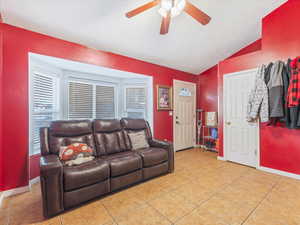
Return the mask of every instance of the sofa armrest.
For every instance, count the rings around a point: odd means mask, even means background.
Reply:
[[[40,157],[40,171],[41,187],[43,202],[43,209],[45,217],[50,217],[56,215],[64,210],[63,203],[63,166],[57,155],[49,155]]]
[[[171,174],[174,170],[174,151],[173,144],[170,142],[161,141],[153,139],[152,138],[149,142],[150,147],[154,147],[166,149],[168,152],[169,167],[169,171]]]
[[[50,153],[49,144],[48,136],[49,134],[49,128],[45,127],[41,127],[43,128],[40,128],[40,142],[41,154],[44,155],[48,155]]]

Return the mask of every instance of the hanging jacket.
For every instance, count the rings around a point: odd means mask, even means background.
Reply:
[[[290,123],[288,127],[292,129],[299,129],[300,127],[300,104],[297,104],[297,98],[298,92],[299,94],[298,88],[300,88],[299,83],[299,68],[300,70],[299,61],[300,57],[297,58],[293,60],[289,60],[289,69],[290,79],[287,96],[286,99],[287,103],[286,104],[287,106]]]
[[[256,120],[259,115],[261,122],[268,122],[269,120],[269,109],[268,94],[268,90],[264,80],[265,71],[266,69],[265,65],[262,65],[257,72],[255,81],[255,85],[251,92],[250,93],[247,106],[247,121],[251,122],[252,121]]]
[[[290,84],[288,90],[288,94],[287,99],[288,107],[296,107],[300,105],[300,57],[295,58],[297,59],[292,60],[291,64],[290,62],[291,69],[291,73]]]
[[[288,59],[287,63],[288,64],[284,65],[282,76],[283,82],[283,96],[284,114],[284,118],[282,118],[281,122],[284,122],[286,126],[286,127],[290,127],[291,123],[290,113],[290,109],[287,104],[287,100],[288,90],[290,79],[291,70],[290,65],[291,59]]]
[[[271,74],[271,70],[274,64],[272,61],[270,64],[269,62],[269,64],[266,68],[264,78],[266,84],[269,82]]]
[[[276,61],[278,62],[275,62],[271,69],[270,78],[269,83],[268,81],[267,85],[269,92],[269,117],[272,118],[279,118],[284,117],[284,113],[283,94],[283,81],[282,76],[284,64],[284,62],[280,61]]]

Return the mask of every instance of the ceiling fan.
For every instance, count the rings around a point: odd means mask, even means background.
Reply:
[[[163,17],[161,25],[160,34],[164,35],[168,33],[171,18],[177,16],[183,11],[184,11],[200,23],[204,25],[208,24],[210,22],[211,18],[205,13],[196,7],[187,0],[154,0],[135,9],[127,13],[126,12],[126,17],[130,18],[139,14],[158,5],[160,5],[159,14]]]

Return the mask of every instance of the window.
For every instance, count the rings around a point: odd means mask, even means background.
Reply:
[[[71,81],[69,84],[69,99],[68,103],[69,107],[68,119],[111,119],[116,117],[116,112],[115,108],[116,103],[115,98],[115,87],[111,86],[105,86],[96,84],[92,84],[79,82],[75,82]]]
[[[101,67],[97,67],[86,64],[81,64],[73,71],[68,68],[74,68],[75,61],[71,63],[64,60],[60,64],[57,58],[53,62],[50,56],[44,57],[36,54],[30,53],[29,70],[29,138],[29,145],[30,155],[36,154],[40,153],[40,140],[39,131],[41,127],[49,127],[52,120],[111,119],[125,117],[146,119],[152,127],[153,121],[153,80],[151,76],[133,74]]]
[[[103,119],[101,118],[108,119],[115,119],[116,115],[115,114],[115,102],[114,87],[104,86],[100,86],[96,85],[96,118],[99,119]]]
[[[36,154],[40,152],[40,142],[39,131],[41,127],[48,127],[51,121],[57,119],[58,115],[58,107],[57,100],[58,92],[57,94],[58,81],[56,77],[51,75],[46,75],[36,72],[34,72],[31,79],[32,80],[31,108],[31,130],[30,137],[31,135],[30,141],[31,140],[30,146],[31,154]]]
[[[143,87],[126,87],[125,90],[125,111],[127,115],[127,117],[132,118],[146,118],[146,89]]]
[[[93,85],[89,84],[73,82],[69,82],[69,119],[92,119],[93,117]]]

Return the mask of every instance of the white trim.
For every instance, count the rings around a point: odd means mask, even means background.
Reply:
[[[218,156],[217,159],[223,161],[227,161],[224,157]]]
[[[30,180],[29,184],[30,188],[32,185],[40,182],[40,176],[39,176],[35,178]]]
[[[226,143],[225,136],[226,130],[225,116],[226,118],[225,109],[225,101],[226,97],[225,88],[225,80],[226,80],[232,77],[239,75],[247,74],[253,72],[257,72],[258,70],[258,68],[254,68],[254,69],[245,70],[237,72],[232,73],[224,74],[223,79],[223,100],[222,98],[223,104],[223,108],[222,106],[223,114],[223,152],[224,156],[222,157],[226,162],[228,159],[228,154],[226,151]],[[257,132],[257,148],[255,168],[257,168],[257,170],[260,166],[260,124],[258,121]]]
[[[260,166],[256,169],[263,171],[279,175],[292,178],[300,180],[300,175],[296,174],[283,171],[270,168],[261,166]]]
[[[20,187],[8,190],[3,192],[3,199],[11,196],[20,194],[30,191],[30,187],[28,186],[22,186],[24,187]]]
[[[32,185],[40,182],[40,176],[39,176],[35,178],[30,180],[29,183],[29,185],[27,186],[20,187],[12,189],[6,191],[0,192],[0,208],[4,199],[9,197],[12,196],[20,194],[31,191],[31,187]]]
[[[4,192],[0,192],[0,208],[1,208],[3,200],[4,200]]]
[[[258,70],[258,68],[253,68],[255,69],[244,70],[232,73],[231,73],[224,74],[224,76],[229,77],[230,76],[234,76],[247,73],[253,72],[257,72]]]

